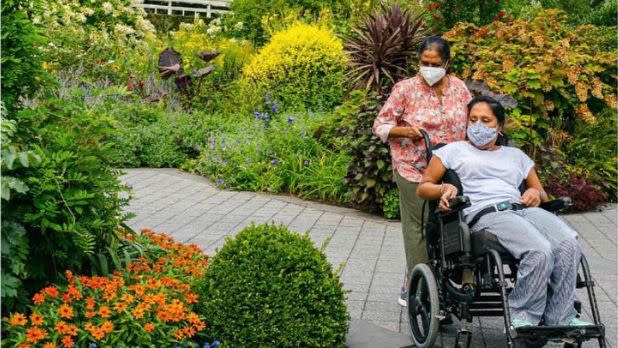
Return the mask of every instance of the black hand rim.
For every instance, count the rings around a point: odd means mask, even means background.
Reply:
[[[427,336],[430,330],[431,316],[430,318],[431,309],[431,305],[429,298],[428,288],[429,288],[427,281],[422,274],[417,273],[413,275],[409,288],[409,296],[408,311],[410,324],[414,336],[418,341],[419,343],[423,343],[427,340]],[[423,332],[421,332],[418,321],[419,315],[423,328]],[[421,286],[420,291],[420,299],[416,296],[412,295],[419,293],[419,286]]]

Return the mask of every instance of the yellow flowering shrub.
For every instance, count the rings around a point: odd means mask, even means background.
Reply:
[[[207,25],[203,20],[198,18],[192,23],[182,23],[177,31],[171,33],[169,42],[167,44],[182,54],[184,68],[186,72],[192,69],[198,69],[207,65],[207,64],[195,55],[205,50],[218,50],[222,52],[213,62],[219,70],[223,68],[226,60],[232,56],[242,62],[247,61],[253,52],[253,48],[250,42],[246,40],[228,39],[224,38],[220,39],[215,35],[221,31],[221,22],[217,19],[213,20]],[[165,47],[159,46],[161,50]]]
[[[291,109],[307,109],[316,110],[330,108],[339,102],[344,91],[344,71],[346,60],[342,43],[330,30],[323,27],[301,23],[295,23],[285,30],[273,35],[272,40],[266,45],[259,52],[243,70],[243,78],[250,88],[271,94],[273,99],[281,101],[284,108]]]

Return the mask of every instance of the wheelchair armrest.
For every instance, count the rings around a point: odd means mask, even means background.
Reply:
[[[539,207],[546,210],[550,212],[557,212],[567,208],[572,205],[572,201],[570,197],[559,197],[559,198],[546,202],[542,203]]]
[[[462,210],[470,206],[470,200],[468,196],[457,196],[449,202],[449,206],[450,210],[446,211],[443,211],[439,209],[436,210],[436,213],[440,218],[457,212]]]

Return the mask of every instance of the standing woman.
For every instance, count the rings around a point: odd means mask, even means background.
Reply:
[[[416,191],[427,164],[425,156],[425,147],[420,130],[424,129],[429,134],[432,144],[460,141],[465,139],[467,121],[466,106],[472,97],[464,82],[448,73],[450,61],[450,48],[448,42],[439,36],[431,36],[424,39],[419,48],[419,75],[403,80],[395,84],[388,99],[382,108],[374,122],[373,131],[383,141],[389,143],[392,160],[393,175],[399,190],[401,220],[407,267],[406,274],[414,265],[428,261],[426,243],[421,230],[422,200],[416,196]],[[403,306],[407,306],[407,273],[398,302]]]

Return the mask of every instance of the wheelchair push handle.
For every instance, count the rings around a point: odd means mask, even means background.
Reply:
[[[449,210],[447,211],[443,211],[439,209],[435,210],[439,217],[441,217],[446,216],[456,212],[458,212],[464,209],[469,207],[471,204],[470,200],[468,196],[456,196],[456,197],[449,201]]]
[[[423,129],[419,129],[424,141],[426,149],[426,154],[427,164],[428,164],[432,156],[432,149],[429,134]]]
[[[540,208],[544,209],[550,212],[557,212],[567,208],[572,205],[572,199],[569,197],[560,197],[553,200],[547,202],[541,203]]]
[[[467,196],[458,196],[454,198],[449,202],[449,206],[451,210],[452,211],[456,211],[469,207],[471,203],[469,197]]]

